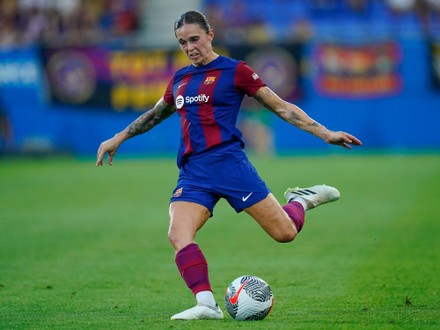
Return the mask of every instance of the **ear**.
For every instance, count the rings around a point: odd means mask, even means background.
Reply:
[[[208,37],[211,42],[213,41],[214,37],[214,29],[211,28],[208,33]]]

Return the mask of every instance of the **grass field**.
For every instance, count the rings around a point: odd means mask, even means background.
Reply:
[[[254,164],[280,201],[286,186],[326,183],[337,186],[341,192],[341,201],[309,211],[304,229],[294,242],[287,244],[274,243],[246,214],[237,214],[223,201],[217,206],[214,216],[198,235],[198,241],[210,264],[211,281],[217,298],[224,311],[223,295],[229,282],[240,275],[253,273],[270,283],[275,296],[275,305],[270,315],[261,322],[238,322],[225,313],[225,320],[188,322],[168,320],[170,316],[194,305],[193,296],[182,281],[174,263],[174,254],[167,239],[168,201],[177,176],[174,160],[115,160],[113,167],[94,168],[94,160],[45,159],[35,160],[0,160],[0,329],[320,329],[440,329],[440,159],[438,155],[367,155],[254,159]]]

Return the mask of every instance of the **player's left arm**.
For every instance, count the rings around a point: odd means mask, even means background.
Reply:
[[[268,87],[266,86],[260,88],[253,96],[253,97],[265,107],[287,122],[297,127],[302,130],[312,134],[322,139],[327,143],[341,146],[350,150],[352,145],[358,146],[362,145],[362,142],[354,136],[348,133],[341,131],[334,131],[327,129],[327,128],[311,118],[299,107],[282,99]]]

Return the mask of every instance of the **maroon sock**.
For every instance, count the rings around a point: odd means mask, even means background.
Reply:
[[[208,275],[208,265],[206,260],[202,252],[197,244],[191,243],[182,249],[177,253],[175,261],[181,275],[189,289],[191,290],[195,296],[198,292],[207,290],[212,291],[211,288]]]
[[[292,201],[282,207],[283,208],[289,216],[294,223],[296,227],[298,233],[300,232],[304,224],[305,218],[305,211],[303,207],[299,202]]]

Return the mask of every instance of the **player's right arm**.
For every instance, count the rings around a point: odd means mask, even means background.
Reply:
[[[297,127],[302,130],[312,134],[322,139],[327,143],[341,146],[350,150],[352,145],[358,146],[362,145],[362,142],[354,136],[348,133],[341,131],[336,132],[328,129],[327,128],[311,118],[299,107],[282,99],[268,87],[266,86],[260,88],[254,95],[255,99],[268,109],[287,122]]]
[[[112,165],[113,158],[121,144],[126,140],[130,138],[144,133],[150,130],[165,119],[172,115],[176,110],[175,106],[170,105],[161,98],[154,107],[141,115],[122,131],[116,134],[111,138],[101,143],[97,153],[97,157],[96,166],[102,166],[106,152],[108,155],[108,164]]]

